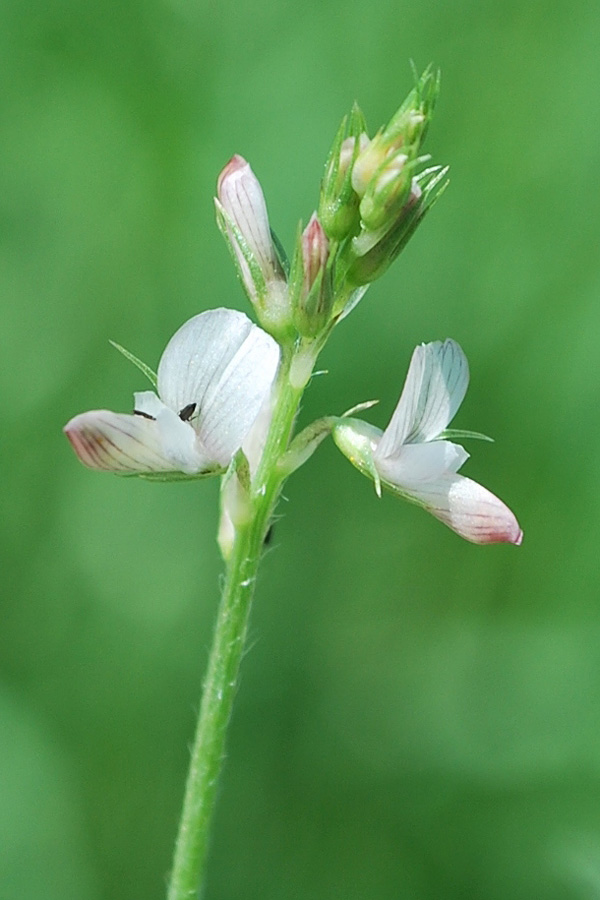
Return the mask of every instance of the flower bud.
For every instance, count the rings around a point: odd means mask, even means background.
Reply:
[[[414,167],[409,161],[408,156],[403,153],[399,153],[386,159],[376,174],[369,182],[360,203],[360,214],[363,227],[374,231],[380,228],[397,217],[410,196],[412,183],[412,171]]]
[[[439,88],[439,76],[428,68],[417,81],[413,89],[387,125],[361,150],[352,165],[351,182],[354,191],[359,198],[360,233],[354,236],[349,257],[355,256],[357,265],[351,266],[351,276],[361,285],[375,279],[391,263],[414,229],[424,210],[421,201],[422,186],[419,181],[425,173],[418,174],[417,168],[429,158],[420,154]]]
[[[362,197],[371,178],[373,178],[387,158],[401,151],[411,158],[416,158],[425,138],[434,109],[439,89],[440,80],[439,72],[435,73],[428,67],[415,84],[403,103],[385,127],[375,137],[369,146],[359,156],[353,169],[353,185],[358,194]]]
[[[293,296],[294,322],[299,332],[304,336],[313,337],[320,332],[329,320],[334,298],[332,272],[333,260],[330,260],[330,243],[315,212],[299,238],[292,274]]]
[[[395,221],[374,231],[365,229],[353,240],[348,254],[351,260],[347,273],[348,282],[357,285],[364,285],[376,280],[392,263],[414,233],[421,220],[445,189],[448,183],[445,177],[449,167],[435,166],[421,173],[412,179],[409,195]]]
[[[273,325],[284,324],[288,318],[285,276],[271,232],[264,195],[259,182],[248,163],[240,155],[235,155],[223,169],[218,179],[216,205],[218,225],[231,251],[243,285],[250,300],[256,307],[263,325],[273,331]]]
[[[301,237],[302,256],[304,276],[303,285],[303,290],[307,295],[313,286],[320,272],[326,265],[329,253],[329,242],[315,212],[311,218]]]
[[[364,117],[356,105],[349,116],[343,119],[327,159],[322,185],[318,216],[329,239],[340,241],[357,231],[359,223],[358,203],[359,199],[352,185],[352,170],[359,153],[365,149],[369,142]]]

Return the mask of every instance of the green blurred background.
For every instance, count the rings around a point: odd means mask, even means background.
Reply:
[[[246,305],[213,219],[212,196],[218,171],[235,151],[248,157],[265,188],[273,224],[289,248],[300,216],[306,221],[316,203],[322,164],[340,118],[356,98],[373,130],[390,116],[411,86],[409,59],[443,68],[442,96],[427,144],[436,161],[452,164],[452,186],[394,267],[336,333],[321,361],[330,374],[314,381],[305,398],[302,422],[379,396],[371,421],[383,426],[397,399],[412,349],[418,342],[451,336],[462,344],[471,363],[472,385],[455,425],[493,434],[495,445],[475,444],[465,472],[495,491],[516,510],[526,535],[523,547],[472,547],[416,508],[387,497],[378,502],[371,487],[328,442],[289,483],[272,551],[264,559],[215,824],[207,900],[463,900],[556,900],[600,897],[600,474],[598,213],[600,10],[597,2],[342,0],[232,3],[174,0],[4,0],[0,13],[2,87],[0,321],[2,432],[2,612],[0,636],[0,900],[158,900],[163,897],[221,572],[215,540],[218,484],[155,485],[89,473],[77,463],[60,429],[77,412],[101,406],[127,412],[141,376],[107,344],[113,338],[153,365],[179,324],[204,308]]]

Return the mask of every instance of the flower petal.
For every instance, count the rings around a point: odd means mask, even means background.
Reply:
[[[380,459],[397,453],[400,446],[407,443],[418,443],[435,439],[447,426],[454,416],[466,393],[469,378],[468,363],[460,346],[452,340],[419,345],[414,351],[401,397],[378,448],[377,454]]]
[[[134,411],[138,414],[152,419],[156,419],[157,415],[165,406],[163,403],[153,391],[134,392]]]
[[[266,282],[270,281],[280,269],[271,234],[265,199],[261,186],[250,166],[242,156],[235,155],[224,168],[219,177],[217,188],[218,197],[223,208],[240,232],[257,261]],[[243,271],[247,275],[248,266],[234,237],[231,241]]]
[[[180,412],[191,404],[197,405],[191,422],[209,458],[223,466],[228,465],[233,455],[241,445],[269,394],[279,361],[279,348],[276,342],[241,313],[226,309],[206,311],[186,322],[169,341],[160,362],[158,372],[158,388],[161,399],[170,409]]]
[[[376,452],[375,459],[377,467],[382,479],[395,484],[399,487],[416,482],[429,482],[435,480],[445,473],[455,473],[464,463],[469,455],[462,446],[448,441],[433,441],[428,443],[416,444],[406,444],[400,447],[400,451],[392,456],[380,457]]]
[[[519,545],[522,540],[522,531],[513,513],[501,500],[481,485],[461,475],[449,473],[432,482],[423,482],[400,488],[386,482],[386,486],[425,508],[441,521],[462,537],[474,543],[483,544],[505,542]]]
[[[86,412],[75,417],[63,428],[80,460],[90,468],[128,475],[167,472],[182,472],[188,474],[197,474],[209,470],[212,466],[199,449],[194,430],[165,407],[154,420],[142,415],[126,415],[104,410]]]

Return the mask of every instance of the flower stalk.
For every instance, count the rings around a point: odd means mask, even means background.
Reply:
[[[302,392],[290,384],[289,375],[293,354],[283,354],[274,389],[273,411],[262,457],[250,488],[251,516],[246,523],[237,527],[227,565],[226,576],[203,691],[200,713],[192,751],[167,900],[190,900],[196,898],[203,883],[210,828],[219,773],[223,762],[226,732],[235,695],[257,574],[265,538],[285,476],[279,470],[277,462],[284,454],[290,439]]]

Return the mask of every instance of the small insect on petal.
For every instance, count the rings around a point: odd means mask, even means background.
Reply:
[[[184,422],[189,421],[196,409],[197,404],[194,402],[188,404],[180,410],[179,414],[179,418]]]

